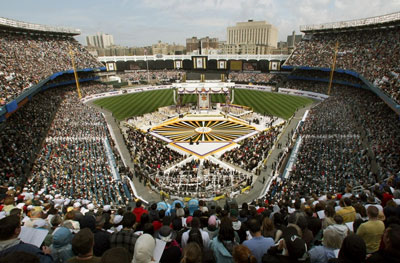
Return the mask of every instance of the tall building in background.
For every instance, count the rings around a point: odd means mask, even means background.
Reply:
[[[300,35],[296,35],[294,30],[292,33],[292,35],[288,35],[287,38],[287,46],[290,48],[294,48],[297,43],[301,42],[302,38],[302,37],[301,33]]]
[[[87,36],[86,39],[87,46],[90,46],[100,48],[106,48],[110,47],[114,45],[114,40],[112,35],[101,33],[97,33],[97,35],[91,36]]]
[[[225,53],[230,54],[269,54],[273,49],[277,48],[278,33],[278,29],[265,21],[258,21],[248,20],[248,22],[240,22],[236,23],[236,26],[230,27],[227,28],[227,42],[225,46]]]
[[[219,53],[219,43],[218,38],[211,38],[208,36],[199,39],[196,37],[194,37],[186,39],[186,52],[187,54],[200,55],[208,55],[215,54]]]

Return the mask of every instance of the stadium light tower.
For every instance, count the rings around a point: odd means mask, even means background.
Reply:
[[[75,79],[76,83],[76,85],[78,93],[79,99],[83,98],[82,97],[79,84],[79,81],[75,65],[74,56],[74,52],[72,50],[71,45],[69,45],[69,51],[71,58],[72,65]]]
[[[331,70],[330,77],[328,92],[328,95],[330,95],[330,93],[332,85],[333,78],[336,62],[337,55],[338,51],[339,42],[337,41],[336,43],[334,56]]]

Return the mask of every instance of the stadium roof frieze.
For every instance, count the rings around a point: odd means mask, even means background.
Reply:
[[[362,29],[367,28],[377,28],[391,26],[400,26],[400,12],[395,12],[397,13],[393,13],[385,15],[367,18],[336,22],[320,24],[308,25],[300,25],[300,31],[304,33],[335,31],[346,31]]]
[[[185,55],[148,55],[144,56],[106,56],[98,57],[99,62],[116,62],[139,61],[155,61],[160,60],[158,61],[165,60],[192,60],[192,57],[197,57],[199,56]],[[282,61],[286,60],[289,56],[284,54],[272,55],[273,54],[265,55],[248,55],[225,54],[221,55],[203,55],[209,60],[255,60]]]
[[[80,29],[76,29],[61,27],[57,27],[45,25],[36,24],[25,22],[10,19],[6,18],[0,17],[0,27],[2,28],[6,28],[15,30],[26,31],[38,32],[53,33],[57,34],[76,35],[80,35],[81,33]]]

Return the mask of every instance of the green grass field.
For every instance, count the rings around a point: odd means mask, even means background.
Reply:
[[[173,90],[161,90],[157,91],[153,91],[131,94],[99,99],[93,102],[95,104],[113,112],[115,119],[122,120],[132,116],[136,116],[155,111],[157,108],[174,104],[173,103]],[[234,104],[244,105],[253,108],[254,111],[264,114],[264,113],[288,119],[294,112],[298,108],[300,108],[312,103],[312,99],[276,93],[248,90],[236,89],[235,92]],[[196,103],[197,99],[196,95],[185,95],[183,98],[183,103]],[[225,103],[225,98],[223,94],[218,94],[216,95],[212,95],[211,100],[214,103],[218,102]]]

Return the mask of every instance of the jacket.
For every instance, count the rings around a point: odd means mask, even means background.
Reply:
[[[216,263],[233,263],[233,257],[231,254],[224,245],[223,243],[218,240],[218,237],[214,237],[210,243],[210,249],[213,251]]]

